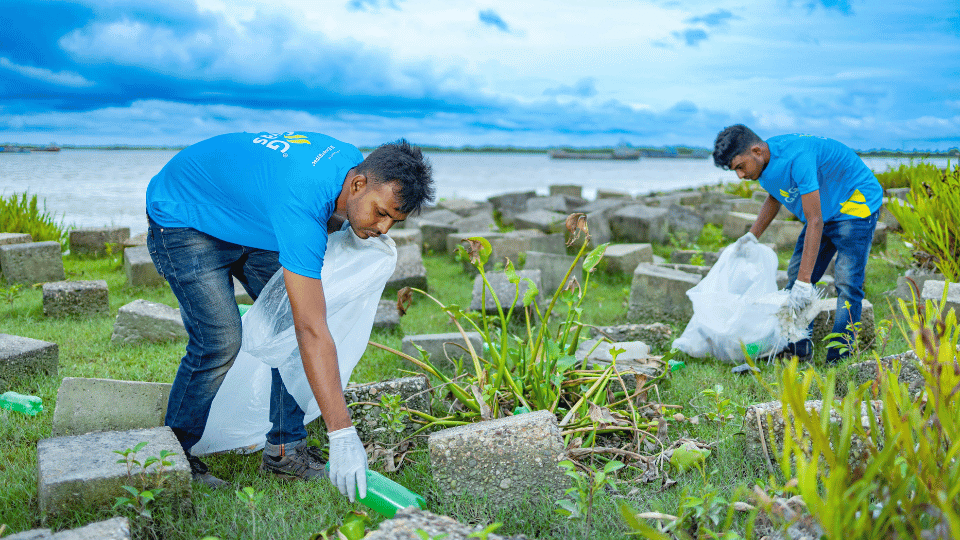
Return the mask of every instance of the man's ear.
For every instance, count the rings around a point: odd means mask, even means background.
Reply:
[[[758,157],[762,156],[763,152],[763,150],[760,144],[753,144],[750,149],[751,153]]]
[[[367,184],[368,180],[365,175],[361,174],[356,174],[352,179],[350,185],[351,185],[351,189],[354,193],[358,193],[363,191]]]

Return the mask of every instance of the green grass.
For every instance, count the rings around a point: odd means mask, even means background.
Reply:
[[[43,316],[41,290],[29,286],[16,291],[0,282],[0,328],[0,332],[59,343],[60,375],[35,377],[9,389],[42,396],[46,409],[33,418],[0,409],[0,521],[10,534],[42,526],[59,530],[111,517],[115,512],[79,513],[41,525],[37,500],[36,441],[50,436],[57,390],[63,377],[91,377],[172,383],[183,349],[183,343],[112,346],[109,340],[117,308],[139,298],[177,305],[167,287],[128,288],[119,258],[92,259],[67,256],[64,262],[68,279],[105,279],[109,283],[111,315],[78,319],[50,319]],[[258,474],[259,455],[222,454],[206,458],[214,474],[234,482],[238,489],[249,486],[266,494],[253,512],[231,492],[214,492],[195,487],[193,513],[177,514],[158,509],[153,527],[136,526],[136,538],[252,538],[254,526],[258,538],[307,538],[335,523],[350,510],[363,508],[345,501],[326,481],[315,484],[286,483]],[[730,499],[742,485],[748,487],[768,477],[762,462],[745,460],[738,408],[774,399],[754,378],[731,374],[729,364],[682,357],[687,367],[673,373],[650,399],[682,407],[678,410],[686,419],[669,421],[669,439],[695,438],[715,445],[706,467],[717,472],[710,480]],[[533,494],[524,508],[504,508],[496,501],[466,501],[441,498],[430,476],[429,457],[423,444],[393,478],[426,497],[430,511],[450,515],[464,523],[504,523],[498,534],[525,534],[532,538],[583,538],[580,524],[555,514],[556,502]],[[682,490],[698,491],[704,480],[697,470],[670,476],[676,484],[665,488],[661,481],[641,484],[629,467],[619,471],[618,493],[603,493],[595,505],[592,538],[622,539],[628,531],[616,507],[623,500],[639,511],[659,511],[676,514]],[[631,277],[598,272],[592,282],[583,320],[600,326],[625,322]],[[399,349],[403,334],[455,332],[445,315],[426,299],[418,296],[397,331],[374,331],[371,340]],[[424,260],[430,277],[430,292],[446,303],[469,304],[472,279],[447,256],[427,255]],[[900,264],[909,254],[902,249],[873,255],[868,266],[867,296],[874,304],[878,320],[891,314],[883,292],[894,288]],[[384,380],[416,371],[414,366],[371,346],[353,374],[353,382]],[[724,397],[731,399],[734,419],[721,423],[702,420],[697,426],[685,420],[714,410],[701,391],[721,383]],[[776,380],[779,367],[764,365],[761,377],[770,384]],[[901,337],[888,344],[886,354],[908,349]],[[308,426],[312,436],[325,439],[321,421]],[[819,347],[816,361],[822,364],[823,350]],[[742,515],[734,525],[743,528]],[[676,337],[683,326],[673,326]],[[393,290],[384,295],[395,299]]]

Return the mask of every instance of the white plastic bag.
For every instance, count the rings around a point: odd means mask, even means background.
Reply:
[[[776,280],[778,260],[772,248],[754,242],[745,244],[737,251],[734,244],[723,250],[717,262],[704,279],[686,293],[693,303],[694,314],[681,336],[673,342],[673,347],[694,357],[701,358],[709,354],[721,360],[738,364],[744,362],[744,347],[752,358],[775,355],[787,344],[782,318],[778,314],[789,296],[789,291],[778,291]]]
[[[271,278],[254,304],[242,318],[242,348],[214,399],[203,436],[191,450],[191,454],[200,455],[234,449],[253,452],[263,447],[270,427],[269,410],[271,387],[271,368],[277,367],[287,389],[305,412],[304,424],[320,417],[320,410],[305,375],[297,343],[291,310],[281,269]],[[394,241],[387,236],[362,240],[348,227],[329,236],[321,275],[327,308],[327,324],[336,345],[341,382],[345,386],[367,346],[380,296],[396,265],[397,251]]]

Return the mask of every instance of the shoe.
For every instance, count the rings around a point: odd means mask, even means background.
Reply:
[[[207,465],[198,458],[192,454],[186,453],[187,458],[190,465],[192,481],[197,484],[204,485],[213,490],[224,488],[230,486],[231,484],[209,473]]]
[[[269,472],[286,479],[314,480],[326,478],[324,467],[325,463],[321,453],[317,447],[307,444],[306,439],[281,445],[266,443],[260,468],[261,472]]]
[[[804,339],[797,342],[789,343],[776,357],[780,358],[790,359],[796,355],[801,363],[813,361],[813,341],[810,339]]]

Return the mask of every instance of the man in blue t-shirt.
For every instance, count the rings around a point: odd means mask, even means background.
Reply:
[[[431,170],[420,150],[403,140],[380,146],[365,159],[356,147],[316,132],[266,133],[225,134],[191,145],[174,156],[150,182],[146,192],[149,251],[158,271],[169,283],[180,304],[180,311],[189,339],[170,393],[165,424],[171,427],[186,452],[194,481],[216,488],[228,485],[208,472],[206,465],[188,452],[202,437],[214,396],[240,350],[241,330],[233,283],[235,277],[255,299],[270,279],[281,267],[305,372],[330,435],[329,477],[346,497],[365,496],[367,456],[350,418],[342,391],[335,345],[327,325],[321,272],[328,233],[339,230],[345,221],[359,238],[378,237],[434,196]],[[286,389],[277,369],[273,369],[270,408],[271,429],[268,433],[260,470],[291,478],[309,480],[323,478],[323,462],[316,448],[305,443],[304,413]]]
[[[758,180],[768,194],[750,231],[737,241],[737,246],[757,241],[783,205],[805,224],[788,267],[788,285],[792,307],[801,312],[817,297],[811,284],[819,281],[836,253],[835,282],[838,294],[836,314],[832,333],[843,335],[828,345],[826,360],[832,365],[847,355],[856,337],[853,326],[860,320],[864,290],[865,269],[882,200],[882,188],[874,175],[853,150],[834,140],[806,135],[781,135],[764,141],[743,124],[726,128],[717,135],[713,156],[717,167],[736,171],[740,179]],[[813,352],[812,339],[788,345],[786,352],[809,359]]]

